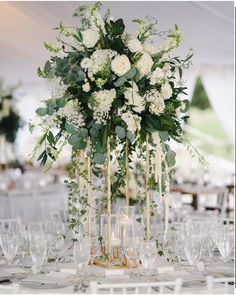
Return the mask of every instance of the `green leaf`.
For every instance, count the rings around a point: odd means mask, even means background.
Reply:
[[[50,145],[54,146],[55,144],[55,140],[53,135],[51,131],[49,131],[47,135],[47,139],[50,144]]]
[[[53,115],[54,112],[54,108],[50,106],[47,108],[47,113],[49,116]]]
[[[66,103],[66,99],[64,98],[58,98],[60,99],[56,99],[56,104],[58,108],[60,108],[64,107]]]
[[[117,80],[117,81],[113,83],[115,87],[119,87],[123,85],[127,80],[127,78],[123,76],[121,77]]]
[[[110,21],[110,25],[109,32],[110,36],[113,37],[120,35],[122,35],[125,29],[125,26],[122,19],[117,19],[119,20],[114,21],[116,22]]]
[[[78,134],[74,134],[70,136],[68,140],[68,143],[72,145],[72,146],[76,146],[76,143],[77,145],[80,140],[80,136],[79,138]]]
[[[36,110],[37,115],[41,116],[45,116],[47,113],[47,108],[41,108],[41,107],[37,109]]]
[[[159,132],[162,142],[164,142],[168,140],[169,140],[169,135],[168,131],[161,131]]]
[[[80,128],[79,132],[79,136],[85,139],[88,137],[88,130],[85,128]]]
[[[73,134],[75,134],[79,131],[75,129],[74,126],[71,125],[66,122],[65,124],[65,128],[68,133]]]
[[[129,80],[133,79],[135,76],[137,71],[136,70],[133,66],[124,76]]]
[[[126,138],[124,137],[126,136],[125,129],[124,128],[120,126],[116,126],[115,130],[116,132],[116,133],[120,139]]]
[[[135,139],[135,135],[130,131],[127,132],[127,137],[131,143],[133,143]]]
[[[169,149],[166,154],[166,160],[169,167],[170,167],[174,166],[176,162],[175,159],[176,153],[173,151]]]
[[[97,153],[94,155],[93,161],[97,164],[101,164],[100,165],[104,164],[106,159],[105,154]]]
[[[50,61],[47,61],[44,66],[44,72],[46,76],[49,76],[50,75],[51,67]]]

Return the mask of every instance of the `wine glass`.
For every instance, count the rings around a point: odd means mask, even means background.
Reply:
[[[191,237],[189,236],[185,241],[184,248],[185,254],[189,263],[193,268],[194,269],[198,264],[200,260],[202,252],[202,241],[200,237],[192,236]]]
[[[133,267],[137,266],[139,255],[139,239],[137,238],[126,238],[124,242],[124,253],[127,260],[128,260],[129,266],[131,269],[130,275],[131,274],[132,276],[133,272]]]
[[[85,238],[82,239],[74,243],[73,250],[73,254],[74,260],[76,264],[76,270],[77,274],[81,274],[83,277],[84,270],[85,268],[88,264],[90,258],[90,254],[89,239]]]
[[[140,243],[140,247],[139,251],[141,262],[145,270],[146,275],[148,275],[154,267],[157,257],[158,253],[156,243],[155,241],[141,241]]]
[[[31,223],[29,224],[28,225],[28,232],[29,240],[31,240],[32,236],[38,235],[42,235],[44,234],[43,229],[42,223]]]
[[[65,250],[65,244],[64,237],[62,236],[55,236],[53,239],[53,243],[51,251],[53,256],[55,257],[56,267],[56,271],[59,271],[59,260],[62,256]]]
[[[32,261],[33,265],[32,269],[34,274],[37,274],[44,263],[46,257],[47,249],[47,242],[44,235],[42,234],[35,234],[37,235],[32,235],[30,241],[30,254]]]
[[[229,233],[221,233],[223,234],[219,235],[216,241],[217,246],[222,257],[224,262],[225,262],[229,259],[232,249],[232,235]]]
[[[11,231],[2,231],[1,234],[0,238],[0,242],[4,256],[7,261],[8,266],[12,265],[18,249],[19,245],[19,235]]]

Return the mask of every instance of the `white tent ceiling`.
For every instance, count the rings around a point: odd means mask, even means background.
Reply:
[[[234,133],[233,126],[234,111],[233,76],[234,54],[234,1],[210,1],[206,2],[182,1],[107,1],[103,3],[103,9],[111,8],[113,18],[123,18],[128,32],[136,31],[136,26],[131,20],[149,15],[157,18],[160,31],[167,30],[178,24],[184,35],[185,41],[177,53],[182,55],[187,53],[189,48],[194,48],[193,70],[189,73],[187,78],[190,89],[190,96],[197,74],[205,75],[212,71],[217,73],[218,81],[217,86],[212,80],[210,86],[211,90],[216,86],[220,87],[219,92],[216,88],[211,99],[218,100],[218,104],[213,104],[217,109],[219,118],[231,138]],[[53,42],[58,34],[53,28],[58,25],[61,20],[67,25],[76,24],[76,19],[71,18],[74,10],[86,2],[72,1],[60,1],[48,2],[33,1],[0,2],[0,79],[4,78],[7,83],[17,83],[20,79],[23,85],[18,93],[18,104],[21,114],[27,120],[34,117],[34,110],[39,104],[41,99],[45,98],[48,94],[45,85],[37,76],[36,71],[38,66],[43,66],[49,56],[43,45],[43,41]],[[18,141],[19,145],[18,152],[25,157],[32,148],[33,144],[31,135],[24,130],[20,132]],[[226,93],[222,87],[226,87],[228,95],[224,95],[224,100],[220,105],[216,93]],[[228,73],[226,85],[223,80],[227,68]],[[155,43],[158,47],[158,39]],[[207,83],[208,79],[203,80]]]
[[[174,2],[157,1],[151,2],[146,1],[136,2],[127,1],[123,2],[116,2],[103,2],[104,9],[108,7],[112,8],[112,15],[116,18],[122,17],[127,25],[127,30],[132,32],[135,28],[135,24],[132,24],[131,20],[137,18],[142,18],[148,15],[154,16],[158,21],[160,30],[167,30],[172,27],[177,23],[184,33],[185,41],[179,53],[186,53],[190,47],[194,49],[195,54],[194,63],[196,67],[207,65],[225,65],[233,64],[234,21],[234,5],[233,1],[193,2],[189,1],[185,2],[178,1]],[[46,51],[43,46],[43,41],[53,41],[58,33],[52,30],[62,19],[67,25],[77,21],[70,16],[77,7],[86,2],[57,2],[20,2],[0,2],[0,76],[4,77],[8,82],[15,82],[20,79],[24,82],[28,82],[37,79],[36,72],[37,66],[43,64],[48,56]]]

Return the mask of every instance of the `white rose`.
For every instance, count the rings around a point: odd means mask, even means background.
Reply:
[[[89,92],[91,88],[89,83],[88,82],[84,84],[83,84],[82,88],[84,92]]]
[[[159,102],[155,103],[151,103],[149,109],[150,112],[156,115],[159,115],[163,113],[165,109],[165,105],[163,101],[160,100]]]
[[[137,115],[133,114],[130,112],[126,112],[121,115],[122,120],[126,123],[127,127],[127,129],[133,133],[133,134],[138,130],[140,130],[141,126],[140,124],[141,120],[141,118]]]
[[[119,55],[114,58],[111,63],[111,67],[113,72],[118,76],[122,76],[130,70],[131,66],[130,62],[127,56],[123,54],[124,55]]]
[[[153,71],[150,77],[150,85],[154,85],[164,78],[164,74],[161,68],[156,68],[154,72]]]
[[[162,85],[161,90],[161,95],[163,98],[164,99],[169,99],[172,95],[173,92],[171,87],[169,83],[167,81],[166,83]]]
[[[171,68],[171,66],[167,63],[165,63],[165,64],[162,69],[162,70],[164,74],[164,78],[166,78],[166,79],[170,76],[172,75]]]
[[[132,53],[141,52],[143,51],[143,48],[141,43],[137,38],[133,38],[129,40],[127,46]]]
[[[143,50],[147,53],[151,55],[152,55],[156,54],[157,50],[156,52],[156,48],[150,43],[146,42],[143,44]]]
[[[99,39],[99,37],[100,37],[98,32],[91,29],[87,29],[87,30],[80,32],[82,33],[83,41],[84,46],[88,48],[93,48],[97,43]]]
[[[124,94],[124,95],[127,100],[127,104],[131,106],[135,112],[140,113],[145,109],[145,101],[143,97],[139,95],[138,90],[138,86],[134,82],[130,85],[132,85],[132,89],[131,87],[127,88]]]
[[[151,69],[153,65],[153,61],[151,57],[148,53],[143,53],[142,57],[139,59],[136,65],[137,68],[141,76],[142,77],[147,74],[150,73]]]
[[[82,68],[86,69],[91,67],[93,63],[91,59],[87,58],[83,58],[83,60],[81,62],[81,68]]]

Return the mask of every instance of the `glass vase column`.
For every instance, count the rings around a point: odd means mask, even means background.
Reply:
[[[149,144],[148,142],[149,138],[148,134],[146,134],[146,165],[145,182],[145,189],[146,207],[146,239],[149,240],[150,240],[150,217],[151,219],[150,212],[150,201],[149,184],[149,176],[150,170],[149,163],[150,159]]]

